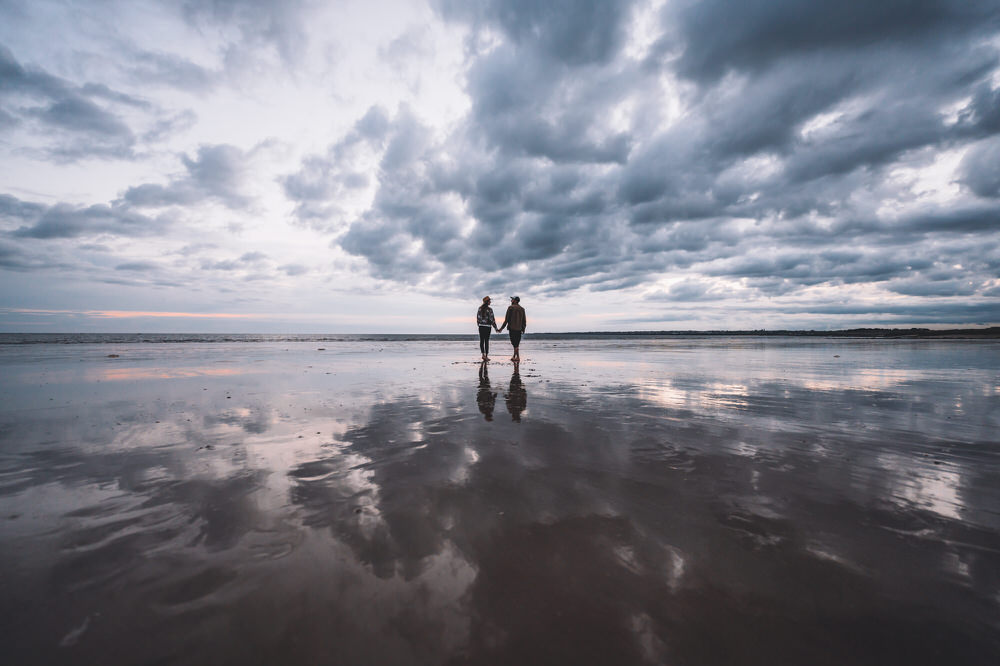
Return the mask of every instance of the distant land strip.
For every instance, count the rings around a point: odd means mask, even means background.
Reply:
[[[749,330],[677,330],[643,331],[536,333],[530,335],[535,338],[586,337],[667,337],[690,336],[763,336],[830,337],[878,338],[927,338],[948,339],[989,338],[1000,339],[1000,326],[984,328],[931,329],[925,328],[859,328],[836,330],[769,330],[765,329]]]

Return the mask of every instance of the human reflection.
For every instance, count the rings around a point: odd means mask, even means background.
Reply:
[[[486,421],[492,421],[497,393],[492,391],[488,374],[488,361],[483,361],[480,366],[479,371],[479,386],[477,394],[477,400],[478,406]]]
[[[801,446],[802,432],[783,433],[781,420],[733,424],[720,419],[673,419],[624,394],[554,408],[537,397],[529,428],[483,428],[463,415],[434,412],[434,402],[411,396],[373,406],[368,421],[343,432],[340,446],[291,471],[294,514],[310,529],[324,528],[346,556],[332,570],[317,570],[316,559],[302,560],[304,580],[323,577],[344,593],[334,604],[322,599],[301,612],[317,622],[291,623],[289,631],[301,637],[301,626],[341,630],[356,654],[371,656],[375,646],[419,643],[421,660],[430,663],[726,663],[739,653],[747,664],[784,663],[789,653],[815,655],[815,640],[823,641],[822,663],[931,663],[943,651],[962,663],[998,663],[995,643],[976,633],[989,612],[982,601],[997,596],[998,557],[995,531],[959,520],[968,509],[945,514],[912,500],[898,506],[881,501],[899,462],[873,468],[871,476],[857,476],[875,465]],[[504,400],[514,420],[526,407],[526,393],[516,365]],[[823,433],[828,447],[845,449],[856,439]],[[723,446],[732,440],[760,448],[752,455]],[[807,581],[810,603],[803,607],[800,589],[784,581]],[[915,433],[907,443],[930,451],[935,444]],[[933,593],[947,596],[946,610],[930,604]],[[875,443],[872,455],[884,456],[891,443]],[[981,497],[996,497],[984,474]],[[421,424],[422,438],[413,439],[413,423]],[[907,659],[894,659],[899,646],[905,646]],[[318,646],[329,635],[316,628]]]
[[[505,400],[508,411],[514,421],[519,422],[521,414],[526,408],[526,390],[521,380],[519,373],[519,363],[515,362],[508,392],[505,395]]]

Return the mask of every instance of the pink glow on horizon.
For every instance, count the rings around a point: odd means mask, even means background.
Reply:
[[[244,370],[237,368],[205,368],[197,367],[175,368],[153,368],[125,367],[123,368],[100,369],[91,377],[104,381],[114,381],[148,379],[164,379],[187,378],[206,376],[231,376],[243,374]]]

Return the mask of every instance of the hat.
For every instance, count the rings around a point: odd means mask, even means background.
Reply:
[[[512,296],[511,299],[512,300],[515,302],[519,303],[520,300],[518,296]]]

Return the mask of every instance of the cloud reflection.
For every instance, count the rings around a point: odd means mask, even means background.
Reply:
[[[789,663],[934,663],[943,651],[962,663],[992,663],[998,655],[995,618],[1000,602],[1000,527],[992,421],[999,412],[993,385],[920,373],[864,388],[828,377],[720,372],[700,377],[691,364],[665,364],[631,382],[621,381],[635,362],[602,376],[605,366],[513,367],[503,398],[510,418],[486,419],[497,398],[486,364],[391,382],[351,383],[320,372],[307,375],[288,361],[243,396],[188,387],[180,374],[167,383],[153,371],[97,400],[48,411],[1,412],[0,493],[8,513],[0,523],[0,564],[14,575],[0,610],[11,611],[10,632],[25,638],[10,654],[20,662],[56,660],[59,640],[90,619],[71,656],[94,661],[116,644],[110,664],[151,661],[203,663],[278,658],[303,663],[331,658],[348,663]]]

